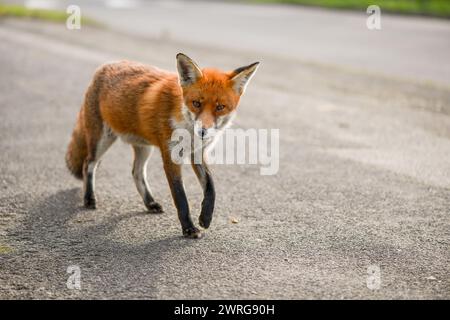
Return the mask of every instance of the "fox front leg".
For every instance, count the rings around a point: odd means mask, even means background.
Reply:
[[[201,213],[199,217],[199,222],[200,226],[206,229],[210,226],[213,214],[215,202],[215,191],[213,179],[205,160],[203,156],[201,163],[195,163],[194,157],[192,157],[192,166],[195,173],[202,187],[203,191],[203,197]]]
[[[181,166],[172,162],[169,154],[163,153],[164,168],[166,175],[170,188],[175,205],[177,209],[178,215],[182,228],[183,235],[188,238],[201,238],[202,235],[199,229],[195,227],[191,219],[189,210],[189,206],[187,198],[185,192],[182,180],[181,171]]]

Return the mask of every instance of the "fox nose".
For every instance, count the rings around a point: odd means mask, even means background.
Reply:
[[[199,135],[202,139],[203,138],[205,137],[207,133],[207,129],[203,127],[199,129]]]

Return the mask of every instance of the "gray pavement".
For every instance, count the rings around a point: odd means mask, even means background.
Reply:
[[[211,298],[222,299],[245,298],[330,298],[335,299],[366,298],[373,299],[450,298],[450,227],[449,212],[450,190],[450,89],[440,79],[448,65],[424,58],[424,66],[431,63],[433,83],[379,72],[336,64],[311,62],[262,50],[263,62],[242,102],[235,128],[280,128],[280,172],[273,176],[261,176],[256,165],[213,165],[218,197],[214,220],[205,237],[199,241],[182,239],[175,211],[157,152],[151,160],[148,169],[149,181],[157,199],[167,209],[164,215],[147,215],[131,178],[131,148],[121,143],[114,145],[104,158],[97,179],[98,207],[97,211],[85,211],[81,206],[81,185],[65,170],[64,153],[85,89],[96,67],[105,61],[127,58],[174,70],[176,52],[181,48],[201,65],[212,65],[228,69],[259,59],[257,50],[220,49],[201,43],[114,33],[106,29],[83,27],[81,31],[70,31],[56,24],[0,19],[0,189],[0,298]],[[199,211],[202,192],[189,168],[185,169],[185,182],[195,221]],[[68,290],[66,268],[75,264],[81,268],[81,290]],[[381,286],[377,291],[367,288],[368,269],[371,265],[381,269]],[[445,22],[429,20],[431,29]]]

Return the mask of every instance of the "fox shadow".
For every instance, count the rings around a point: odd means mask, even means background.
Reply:
[[[34,247],[42,253],[44,257],[53,261],[61,261],[62,270],[71,264],[85,265],[94,262],[101,268],[105,267],[109,273],[122,274],[124,278],[116,278],[112,286],[123,286],[130,274],[134,277],[145,276],[145,281],[156,282],[152,281],[152,277],[157,277],[157,272],[147,274],[147,271],[160,269],[166,255],[171,255],[193,245],[195,241],[183,238],[180,233],[157,239],[152,237],[153,231],[160,227],[155,218],[155,223],[150,225],[154,230],[148,230],[148,236],[145,241],[135,244],[111,239],[108,235],[113,232],[119,223],[127,219],[138,216],[145,216],[152,220],[155,216],[144,211],[125,212],[108,217],[106,216],[94,223],[90,223],[88,217],[96,214],[96,210],[88,210],[81,206],[80,188],[73,188],[59,191],[42,200],[27,213],[23,226],[14,233],[22,233],[21,238],[32,242]],[[146,292],[144,297],[155,297],[158,288]],[[72,226],[75,220],[81,220],[76,222],[76,229]],[[117,260],[121,260],[121,264],[116,264]],[[129,272],[123,269],[130,268]]]
[[[71,188],[73,189],[62,190],[44,199],[36,206],[29,210],[25,224],[28,230],[33,231],[41,238],[43,244],[48,244],[48,240],[53,240],[59,238],[71,238],[75,240],[79,238],[85,241],[87,239],[99,239],[109,232],[113,231],[119,222],[135,216],[145,216],[151,219],[157,215],[148,213],[144,210],[138,211],[127,212],[109,217],[98,223],[84,227],[81,231],[74,231],[68,227],[70,223],[76,216],[81,215],[84,217],[96,215],[97,211],[84,208],[81,204],[80,188]],[[155,243],[175,243],[188,245],[193,242],[183,238],[179,233],[164,239],[154,242],[149,235],[148,241],[141,246],[150,246]],[[107,243],[115,242],[118,247],[122,244],[108,238]],[[127,250],[130,250],[130,244],[124,244]],[[151,226],[158,229],[158,224],[156,223]],[[149,230],[148,234],[152,235],[152,230]]]

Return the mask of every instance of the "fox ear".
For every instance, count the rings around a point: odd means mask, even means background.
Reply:
[[[178,53],[176,57],[177,59],[177,67],[179,75],[179,80],[182,87],[186,86],[191,85],[198,81],[198,79],[202,77],[202,73],[200,69],[195,62],[183,53]]]
[[[236,69],[232,72],[232,77],[231,79],[233,87],[237,94],[242,95],[245,91],[247,85],[259,66],[259,62],[255,62],[255,63]]]

